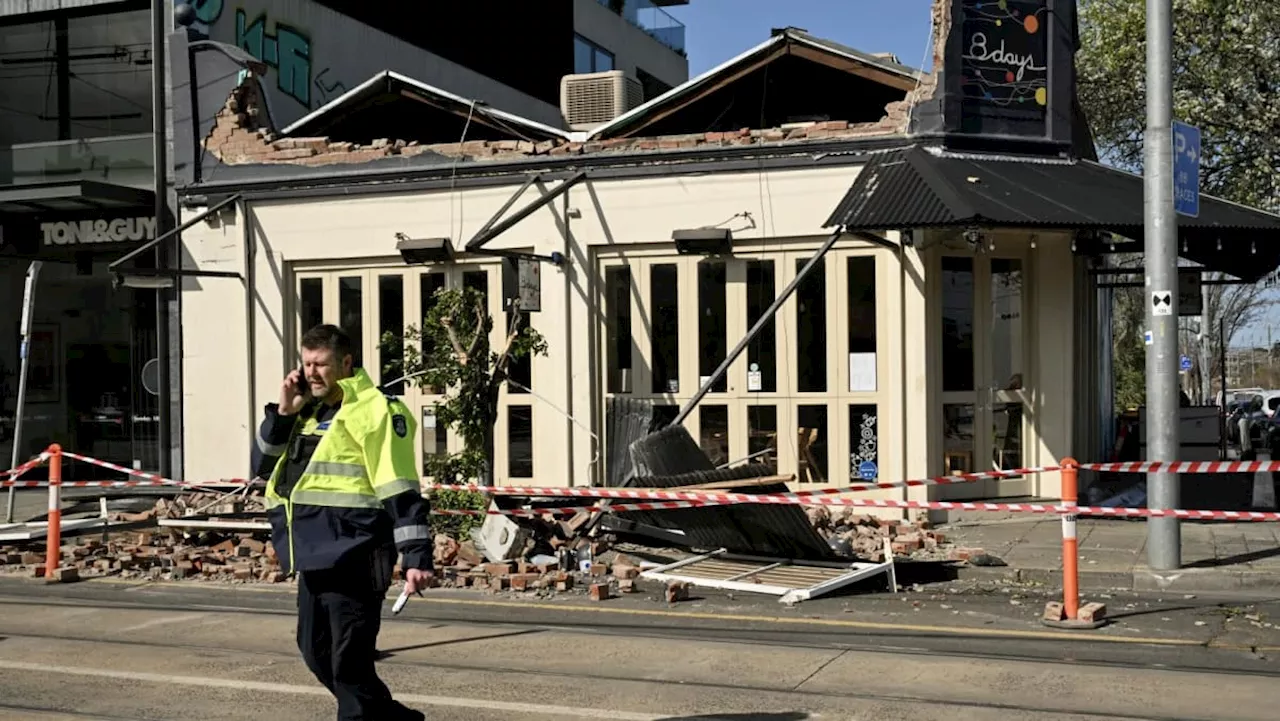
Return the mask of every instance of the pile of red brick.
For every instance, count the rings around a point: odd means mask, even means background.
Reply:
[[[869,515],[859,514],[853,507],[833,508],[819,506],[806,508],[811,524],[838,551],[872,562],[882,562],[885,556],[884,541],[888,538],[894,557],[900,559],[965,561],[984,554],[982,549],[959,548],[948,542],[945,534],[932,529],[927,520],[911,521],[882,519]]]
[[[440,585],[444,587],[474,589],[492,593],[511,592],[547,596],[557,593],[575,592],[588,594],[594,600],[605,600],[612,597],[615,589],[622,594],[639,592],[636,580],[641,572],[639,562],[621,554],[610,554],[605,544],[597,541],[581,544],[583,550],[589,550],[593,560],[588,569],[576,568],[561,568],[558,561],[551,560],[541,563],[525,560],[487,562],[470,541],[460,543],[447,535],[437,535],[435,539],[435,561]]]
[[[62,582],[105,576],[159,580],[202,579],[238,582],[281,582],[285,578],[269,543],[251,534],[222,535],[216,543],[190,542],[179,531],[112,533],[105,542],[99,537],[70,538],[61,548],[60,564],[53,572],[53,577]],[[36,540],[22,546],[0,547],[0,569],[37,577],[46,576],[44,540]]]

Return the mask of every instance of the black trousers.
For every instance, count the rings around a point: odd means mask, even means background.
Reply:
[[[344,564],[345,568],[298,573],[298,612],[297,643],[307,666],[316,677],[337,699],[337,721],[392,721],[422,719],[422,715],[393,700],[391,693],[378,676],[375,667],[377,637],[380,629],[381,609],[387,588],[370,577],[369,566]]]

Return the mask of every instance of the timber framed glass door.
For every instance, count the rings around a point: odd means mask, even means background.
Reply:
[[[499,351],[509,320],[501,307],[499,265],[494,263],[408,268],[401,266],[323,270],[300,270],[296,271],[295,322],[295,346],[306,329],[323,322],[336,323],[351,335],[357,350],[357,361],[384,391],[398,396],[418,414],[419,437],[415,440],[424,468],[427,456],[462,451],[462,441],[436,423],[436,411],[445,389],[422,387],[413,379],[404,379],[403,353],[393,346],[383,347],[380,340],[385,333],[402,335],[406,326],[420,327],[438,289],[468,287],[478,290],[486,297],[488,310],[495,323],[490,338],[491,348]],[[511,381],[500,394],[498,419],[495,429],[495,481],[534,478],[533,405],[533,378],[528,358],[510,368]]]
[[[1026,258],[1021,255],[981,254],[977,255],[943,255],[940,260],[942,445],[944,474],[1018,469],[1027,465],[1024,449],[1031,447],[1027,439],[1031,424],[1027,423],[1029,350],[1028,303],[1025,280]],[[1027,476],[949,485],[943,493],[949,498],[981,498],[1031,495],[1035,485]]]
[[[840,486],[859,479],[860,471],[884,480],[901,472],[895,467],[882,469],[880,409],[895,398],[880,377],[881,356],[895,324],[879,321],[888,291],[877,279],[887,275],[893,255],[874,249],[838,249],[827,254],[697,406],[684,423],[714,465],[743,461],[769,464],[806,486]],[[808,245],[799,243],[768,250],[737,248],[731,258],[627,252],[626,257],[608,256],[599,260],[600,295],[603,320],[599,353],[603,396],[647,399],[655,405],[654,426],[665,425],[694,394],[814,253]]]

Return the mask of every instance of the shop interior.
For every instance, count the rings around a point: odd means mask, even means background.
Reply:
[[[43,262],[36,285],[25,409],[18,458],[23,461],[55,442],[72,451],[128,467],[154,469],[158,463],[158,377],[155,359],[155,291],[113,286],[107,267],[110,257],[90,262]],[[7,468],[13,448],[19,381],[19,330],[28,260],[0,258],[0,365],[0,460]],[[68,459],[63,478],[82,480],[110,477],[110,472],[93,466],[79,467]],[[29,477],[41,477],[43,468]]]

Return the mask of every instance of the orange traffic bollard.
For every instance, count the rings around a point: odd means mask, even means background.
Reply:
[[[1097,628],[1104,624],[1105,606],[1097,603],[1086,606],[1086,613],[1081,615],[1079,585],[1077,519],[1075,511],[1078,501],[1078,461],[1068,457],[1061,462],[1061,505],[1064,510],[1062,517],[1063,547],[1063,602],[1048,602],[1042,620],[1047,625],[1066,628]]]
[[[62,449],[57,443],[48,447],[49,459],[49,480],[47,546],[45,569],[45,581],[53,581],[58,579],[57,569],[61,566],[60,538],[61,502],[60,496]]]
[[[1062,505],[1069,510],[1062,517],[1063,545],[1063,570],[1064,608],[1066,619],[1073,620],[1077,618],[1079,606],[1077,517],[1073,511],[1078,501],[1078,464],[1074,459],[1068,458],[1063,461],[1062,482]]]

